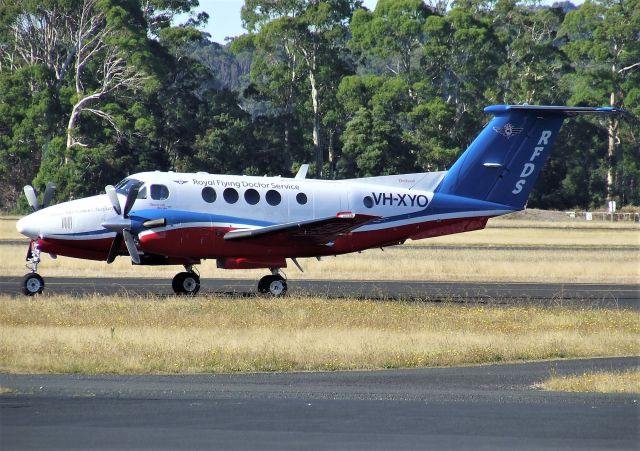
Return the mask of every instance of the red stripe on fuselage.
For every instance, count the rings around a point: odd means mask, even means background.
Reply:
[[[420,239],[482,229],[485,227],[488,217],[475,217],[424,222],[368,231],[354,232],[338,236],[332,246],[315,244],[300,238],[293,238],[282,242],[276,241],[272,244],[255,244],[252,240],[238,241],[225,241],[223,237],[232,228],[216,227],[187,227],[148,233],[139,238],[141,252],[186,259],[206,259],[248,257],[253,258],[292,257],[309,257],[349,253],[377,247],[400,244],[408,238]],[[76,240],[53,239],[49,238],[38,240],[39,249],[43,252],[72,257],[95,260],[106,260],[113,237],[98,239]],[[121,253],[126,253],[126,247],[122,244]]]
[[[40,251],[53,254],[70,257],[93,260],[106,260],[113,238],[108,238],[97,239],[75,240],[54,239],[50,238],[40,239],[37,242]]]
[[[140,237],[141,248],[146,252],[173,256],[203,258],[244,257],[308,257],[349,253],[376,247],[399,244],[409,238],[418,239],[483,229],[489,217],[475,217],[424,222],[369,231],[354,232],[336,237],[332,246],[315,244],[300,238],[292,238],[282,242],[275,240],[271,245],[262,240],[258,244],[250,239],[239,241],[225,241],[223,237],[231,228],[214,228],[198,227],[167,230],[156,233],[149,233]]]

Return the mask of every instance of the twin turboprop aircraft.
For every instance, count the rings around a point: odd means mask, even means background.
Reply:
[[[484,109],[494,117],[448,171],[396,175],[332,181],[306,179],[306,164],[294,178],[216,175],[205,173],[146,172],[131,175],[115,186],[106,186],[106,193],[46,207],[53,195],[53,185],[48,187],[40,210],[35,190],[27,185],[24,192],[35,212],[18,221],[17,230],[31,239],[27,259],[31,271],[23,277],[23,292],[30,296],[42,292],[45,282],[37,272],[41,253],[110,262],[120,255],[128,255],[134,265],[182,265],[186,270],[173,277],[172,288],[177,294],[196,294],[201,282],[193,267],[206,259],[216,259],[218,268],[231,269],[265,268],[271,272],[258,282],[258,292],[278,296],[286,294],[287,284],[281,273],[289,258],[299,268],[298,258],[343,254],[373,248],[402,244],[408,239],[419,239],[483,229],[489,218],[522,210],[565,118],[578,114],[618,114],[623,111],[613,108],[516,105],[494,105]]]

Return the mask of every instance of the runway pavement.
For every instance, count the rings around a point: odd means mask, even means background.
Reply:
[[[572,305],[614,308],[640,308],[640,285],[531,283],[424,282],[410,281],[289,280],[289,293],[296,295],[318,295],[330,297],[354,297],[359,298],[443,302],[534,303],[545,305]],[[144,294],[173,295],[170,279],[132,278],[101,278],[45,277],[45,290],[49,293],[63,293],[75,295],[121,293],[131,295]],[[255,296],[257,281],[252,279],[202,279],[200,295]],[[5,277],[0,277],[0,293],[20,295],[21,277]]]
[[[638,358],[614,358],[455,368],[361,372],[156,376],[0,375],[0,385],[14,392],[0,396],[0,449],[261,449],[364,449],[369,450],[448,449],[637,449],[640,444],[638,394],[573,394],[544,392],[532,386],[553,374],[579,374],[585,371],[638,368]]]

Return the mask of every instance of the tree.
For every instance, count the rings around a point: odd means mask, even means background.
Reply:
[[[49,180],[58,180],[58,198],[91,194],[137,167],[168,168],[160,152],[150,151],[163,137],[164,129],[158,126],[158,114],[163,108],[155,102],[164,100],[153,94],[161,91],[167,80],[167,67],[174,67],[172,55],[151,36],[160,34],[170,23],[158,19],[188,10],[198,3],[193,0],[147,0],[144,5],[128,0],[6,0],[0,4],[0,83],[8,81],[26,89],[18,103],[12,100],[12,89],[0,96],[0,110],[9,111],[13,119],[6,127],[7,139],[0,140],[0,155],[16,154],[15,139],[24,142],[27,120],[34,135],[29,148],[31,168],[30,176],[14,184],[27,182],[37,172],[34,182],[41,187]],[[147,26],[151,21],[155,24],[153,34]],[[200,15],[189,23],[207,18]],[[22,145],[19,153],[24,154],[26,147]]]
[[[409,142],[403,139],[403,126],[400,116],[409,109],[411,104],[407,82],[400,78],[367,77],[363,82],[358,82],[355,78],[340,88],[340,97],[345,98],[353,88],[365,91],[360,99],[364,103],[361,107],[356,100],[352,104],[352,108],[358,107],[357,111],[352,112],[343,137],[343,160],[340,164],[341,171],[350,176],[371,176],[387,174],[412,172],[415,168],[416,155]]]
[[[258,84],[273,82],[275,76],[286,82],[289,87],[288,98],[293,99],[294,87],[301,74],[305,74],[309,94],[312,117],[312,137],[314,149],[316,177],[321,178],[324,163],[323,124],[322,96],[331,94],[326,92],[329,85],[328,75],[334,73],[328,67],[340,65],[339,58],[341,47],[347,35],[346,25],[354,10],[361,2],[357,0],[330,0],[321,2],[312,0],[247,0],[243,6],[241,15],[246,28],[251,33],[256,33],[255,45],[259,53],[258,58],[262,57],[265,62],[261,67],[265,69],[266,61],[270,60],[271,65],[280,70],[261,71],[257,73],[252,69],[253,75]],[[263,75],[267,75],[266,80],[260,80]]]
[[[42,65],[21,67],[12,72],[0,70],[0,144],[0,211],[14,209],[21,194],[23,185],[32,180],[38,171],[43,154],[47,153],[48,139],[57,129],[60,105],[55,91],[52,87],[55,79],[53,73]]]
[[[568,95],[561,82],[562,75],[569,70],[569,62],[558,46],[557,35],[565,15],[561,8],[537,8],[530,4],[521,4],[513,0],[502,0],[496,4],[495,11],[491,18],[499,38],[505,50],[504,61],[498,71],[497,83],[491,95],[503,103],[560,104],[565,102]]]
[[[126,51],[131,49],[130,36],[124,37],[125,33],[132,35],[140,31],[141,26],[136,30],[131,25],[134,20],[123,17],[133,12],[124,8],[128,5],[102,0],[47,1],[44,5],[27,1],[27,7],[18,12],[10,25],[14,38],[12,44],[4,49],[4,59],[11,68],[29,65],[43,64],[55,73],[57,88],[62,88],[65,77],[70,76],[73,82],[74,94],[67,124],[67,153],[65,163],[69,162],[71,148],[76,145],[86,146],[77,136],[78,121],[83,112],[93,114],[107,121],[116,131],[120,131],[112,115],[105,109],[99,107],[100,101],[116,91],[140,89],[145,78],[139,70],[126,60]]]
[[[434,13],[422,0],[379,0],[373,12],[363,9],[358,9],[354,14],[351,24],[352,38],[349,46],[355,51],[363,56],[376,57],[382,60],[385,70],[396,76],[410,77],[415,62],[421,59],[420,51],[424,44],[424,28],[427,18]]]
[[[640,0],[587,0],[581,7],[567,14],[559,35],[569,41],[561,49],[568,55],[575,67],[575,73],[567,75],[567,81],[572,88],[571,102],[575,104],[598,104],[607,103],[613,107],[637,109],[639,104],[628,103],[625,99],[628,92],[637,89],[638,74],[640,67]],[[620,122],[616,116],[608,119],[608,131],[606,185],[607,199],[612,199],[616,193],[622,189],[616,173],[621,160],[620,143]],[[636,162],[640,153],[637,139],[634,144]],[[629,100],[637,102],[638,96],[632,96]]]

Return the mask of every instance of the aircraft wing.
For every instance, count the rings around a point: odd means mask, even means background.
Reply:
[[[335,216],[318,219],[273,225],[256,229],[251,229],[233,230],[224,235],[224,239],[228,241],[255,240],[265,238],[269,238],[270,242],[280,239],[304,239],[319,244],[325,244],[334,240],[338,235],[346,233],[372,220],[377,218],[377,216],[366,215],[343,212]]]

